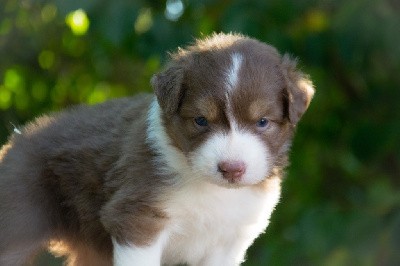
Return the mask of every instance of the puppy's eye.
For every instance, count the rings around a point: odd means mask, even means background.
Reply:
[[[259,119],[256,124],[256,126],[260,128],[264,128],[268,125],[269,121],[264,117],[260,119]]]
[[[198,125],[202,127],[208,126],[208,122],[206,118],[202,116],[194,118],[195,123]]]

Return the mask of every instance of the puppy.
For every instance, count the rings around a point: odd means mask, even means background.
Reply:
[[[38,118],[21,130],[21,134],[14,133],[0,151],[0,265],[26,265],[39,250],[49,246],[56,254],[68,256],[68,265],[239,265],[244,259],[246,250],[260,233],[267,227],[271,213],[279,200],[281,178],[287,162],[287,155],[296,125],[310,103],[314,90],[306,76],[296,69],[296,63],[287,56],[282,56],[272,47],[250,38],[234,34],[215,34],[171,55],[171,60],[164,71],[154,76],[151,81],[155,95],[144,95],[133,98],[112,100],[95,106],[79,106],[68,111]]]

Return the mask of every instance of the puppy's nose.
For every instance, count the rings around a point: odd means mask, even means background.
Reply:
[[[226,179],[231,183],[237,182],[241,178],[244,173],[246,169],[246,166],[244,162],[240,161],[223,161],[218,164],[218,171],[222,173],[224,179]]]

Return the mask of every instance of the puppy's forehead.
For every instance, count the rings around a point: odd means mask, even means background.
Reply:
[[[283,82],[283,80],[280,68],[280,62],[281,62],[279,54],[269,50],[267,46],[255,47],[249,46],[251,47],[244,47],[231,55],[231,59],[230,72],[231,74],[235,73],[236,82],[233,90],[251,90],[260,92],[276,87],[277,83]]]
[[[272,106],[276,105],[279,100],[280,91],[284,83],[280,69],[280,56],[275,49],[267,45],[249,40],[247,40],[224,49],[214,50],[207,50],[196,53],[192,56],[192,61],[186,75],[186,80],[188,89],[186,95],[187,103],[192,106],[184,106],[192,112],[193,108],[199,113],[211,119],[217,118],[229,111],[235,116],[239,115],[245,119],[254,119],[263,115]]]
[[[272,47],[253,40],[243,40],[222,49],[210,49],[194,53],[187,75],[188,82],[194,89],[198,89],[198,93],[206,94],[209,93],[216,97],[224,98],[227,92],[231,93],[237,90],[260,90],[267,89],[282,80],[279,68],[280,62],[280,56],[276,50]]]

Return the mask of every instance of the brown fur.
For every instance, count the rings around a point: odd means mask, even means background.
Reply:
[[[162,194],[174,182],[172,177],[156,170],[164,165],[156,165],[153,160],[157,155],[146,142],[146,113],[153,96],[143,95],[134,98],[114,100],[95,106],[80,106],[66,112],[38,118],[23,129],[21,135],[14,134],[0,152],[0,265],[21,265],[29,260],[31,256],[52,242],[53,249],[62,254],[70,254],[69,264],[74,265],[110,265],[112,261],[112,236],[120,243],[132,243],[139,246],[149,245],[162,229],[168,218],[162,207]],[[154,77],[151,82],[162,110],[166,130],[174,146],[186,154],[196,149],[214,130],[230,130],[226,110],[226,96],[223,88],[225,71],[230,65],[230,54],[235,51],[244,54],[244,64],[240,71],[238,88],[232,92],[232,110],[240,125],[257,134],[257,130],[254,125],[260,117],[267,116],[270,120],[270,129],[261,135],[262,139],[273,155],[275,168],[256,189],[268,189],[268,178],[279,178],[287,162],[287,150],[296,124],[308,106],[313,93],[304,75],[295,69],[295,63],[287,57],[282,58],[274,48],[242,36],[221,34],[197,43],[172,55],[170,63],[165,70]],[[194,125],[193,118],[200,115],[208,118],[214,126],[204,131]]]
[[[235,118],[239,121],[240,125],[257,134],[255,124],[259,118],[266,116],[271,123],[270,130],[266,131],[262,138],[270,148],[277,164],[282,168],[286,166],[287,158],[287,152],[296,124],[307,108],[313,95],[311,83],[306,76],[295,68],[296,62],[286,55],[282,58],[275,48],[266,45],[254,40],[235,35],[228,35],[221,39],[215,36],[210,40],[201,40],[186,49],[181,49],[171,56],[172,60],[166,70],[153,78],[152,83],[159,101],[166,109],[176,111],[166,113],[165,118],[167,131],[173,139],[174,144],[186,153],[192,152],[211,134],[216,131],[229,129],[226,106],[226,88],[225,71],[230,65],[231,54],[236,53],[242,54],[244,59],[238,78],[240,82],[230,96],[233,99],[231,103]],[[208,129],[200,130],[193,125],[193,117],[204,116],[213,124]],[[180,101],[171,101],[164,96],[166,89],[174,98]],[[286,149],[280,149],[286,145]]]

